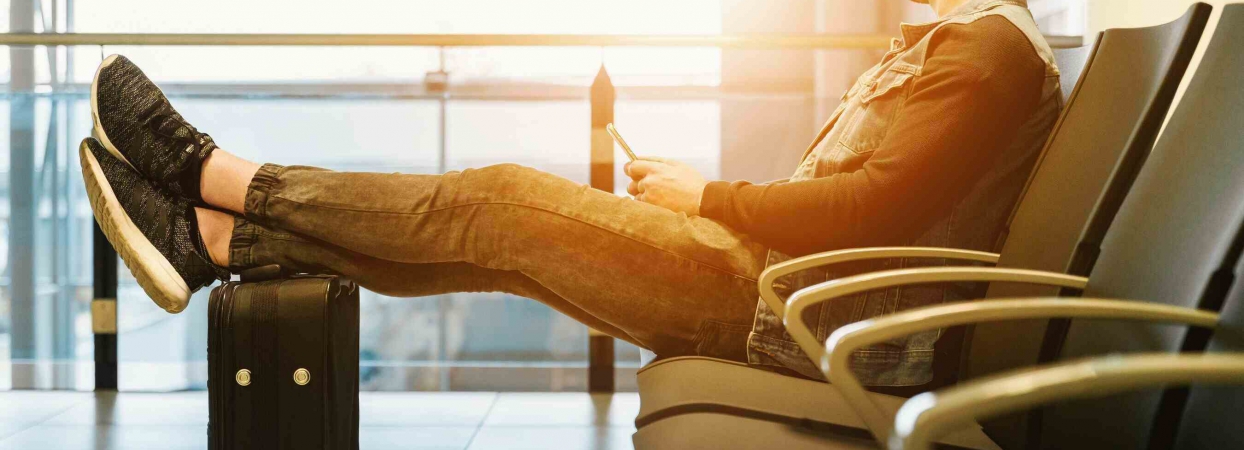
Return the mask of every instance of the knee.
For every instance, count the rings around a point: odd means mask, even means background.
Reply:
[[[481,173],[486,175],[491,178],[504,180],[530,178],[533,174],[537,172],[536,169],[513,163],[504,163],[489,166],[479,169]]]
[[[471,171],[471,178],[473,183],[478,183],[483,189],[493,192],[502,193],[506,196],[520,196],[525,193],[536,192],[548,194],[565,181],[559,177],[530,167],[509,163],[488,166]]]
[[[519,186],[529,184],[538,171],[534,169],[517,164],[505,163],[473,169],[467,169],[462,172],[463,179],[469,184],[485,190],[507,192]]]
[[[498,164],[475,169],[466,170],[461,173],[462,187],[471,196],[477,199],[527,204],[555,202],[559,199],[568,198],[580,189],[581,185],[559,176],[517,164]]]

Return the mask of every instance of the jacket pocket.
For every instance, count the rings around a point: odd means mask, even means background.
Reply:
[[[903,106],[909,93],[914,75],[911,71],[899,68],[891,68],[873,80],[868,81],[861,85],[856,94],[859,100],[859,110],[853,114],[839,141],[840,145],[851,152],[858,155],[871,153],[880,145],[890,128],[898,110]]]

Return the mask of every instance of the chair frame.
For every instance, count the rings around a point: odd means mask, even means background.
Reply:
[[[843,263],[878,259],[901,258],[940,258],[996,264],[1001,256],[995,253],[949,248],[925,247],[876,247],[838,250],[820,253],[784,261],[766,268],[761,274],[758,280],[758,288],[761,298],[780,319],[785,319],[785,303],[773,289],[778,278],[813,268]]]
[[[1217,325],[1219,318],[1217,313],[1188,308],[1126,300],[1084,299],[1048,297],[1029,299],[1003,299],[963,302],[914,309],[847,325],[836,330],[826,342],[819,367],[840,391],[847,402],[857,411],[877,440],[884,446],[893,426],[894,418],[886,415],[870,398],[850,367],[850,356],[858,349],[914,333],[952,326],[994,321],[1051,318],[1059,317],[1128,320],[1176,323],[1211,328]]]
[[[1199,383],[1244,385],[1244,354],[1212,354],[1198,355],[1157,353],[1132,356],[1114,356],[1095,358],[1060,364],[1041,369],[991,377],[934,393],[924,393],[912,398],[898,411],[895,427],[888,444],[890,449],[925,450],[933,448],[933,438],[969,420],[979,420],[1007,413],[1031,409],[1046,404],[1075,399],[1100,397],[1147,388]]]

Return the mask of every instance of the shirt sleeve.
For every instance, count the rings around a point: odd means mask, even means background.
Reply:
[[[908,244],[969,193],[971,187],[990,169],[997,155],[1011,145],[1023,124],[1038,109],[1046,68],[1024,34],[1003,17],[987,17],[971,24],[944,26],[933,38],[922,76],[914,78],[913,90],[875,153],[858,171],[838,173],[812,180],[754,185],[744,181],[708,183],[701,197],[701,216],[721,222],[776,250],[795,256],[843,248]]]

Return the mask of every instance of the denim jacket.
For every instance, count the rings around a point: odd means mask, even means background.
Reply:
[[[843,167],[861,167],[883,139],[912,90],[913,81],[921,76],[931,38],[942,26],[971,23],[988,16],[1003,16],[1026,34],[1039,57],[1046,63],[1046,76],[1038,110],[1020,129],[1018,136],[971,192],[910,245],[915,246],[992,250],[1062,106],[1058,71],[1051,51],[1035,23],[1023,0],[974,0],[935,22],[916,25],[902,24],[902,39],[896,38],[881,63],[864,73],[842,97],[842,102],[818,134],[791,179],[797,181],[828,176]],[[831,332],[843,325],[900,310],[980,296],[969,286],[924,286],[899,287],[836,299],[805,311],[804,320],[822,342]],[[906,386],[923,384],[931,381],[934,344],[941,335],[941,330],[920,333],[858,351],[852,358],[852,367],[863,384],[877,386]],[[750,364],[786,367],[811,378],[825,378],[787,333],[781,321],[763,301],[759,301],[747,351]],[[943,264],[942,261],[891,259],[808,270],[779,279],[774,289],[783,296],[812,285],[845,276],[871,271]],[[772,250],[766,263],[771,265],[791,258]]]

